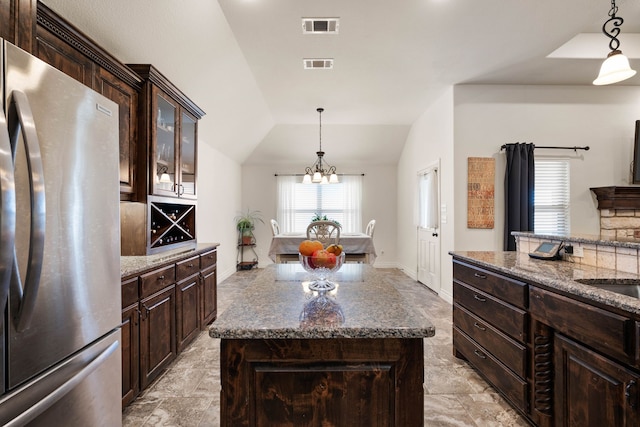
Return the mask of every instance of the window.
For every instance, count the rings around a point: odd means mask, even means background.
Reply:
[[[564,235],[569,235],[569,197],[570,193],[569,184],[569,164],[568,160],[560,159],[547,159],[541,160],[535,159],[535,181],[534,204],[535,208],[534,219],[534,231],[537,234]]]
[[[341,232],[362,232],[361,208],[362,176],[342,176],[340,184],[302,184],[299,177],[291,176],[278,176],[278,208],[277,219],[283,232],[305,232],[308,225],[315,214],[326,215],[330,220],[335,220],[341,224]]]

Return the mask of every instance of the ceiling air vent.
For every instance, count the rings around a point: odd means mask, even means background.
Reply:
[[[331,58],[307,58],[303,59],[304,69],[332,69],[334,60]]]
[[[337,34],[339,27],[339,18],[302,18],[302,24],[303,34]]]

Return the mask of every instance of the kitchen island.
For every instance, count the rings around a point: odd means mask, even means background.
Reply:
[[[210,337],[221,339],[221,425],[226,426],[398,426],[407,427],[423,425],[423,376],[424,372],[423,338],[435,335],[435,327],[415,309],[416,302],[408,300],[381,274],[367,264],[345,264],[333,279],[338,287],[329,293],[319,294],[308,290],[310,275],[297,264],[274,264],[263,270],[246,290],[210,327]]]

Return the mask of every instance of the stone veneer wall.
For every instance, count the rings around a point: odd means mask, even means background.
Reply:
[[[640,210],[600,209],[600,234],[601,238],[606,239],[625,241],[636,239],[640,242]]]

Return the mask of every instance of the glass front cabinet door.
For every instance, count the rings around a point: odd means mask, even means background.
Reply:
[[[140,101],[145,120],[141,120],[140,127],[141,136],[145,141],[146,152],[142,153],[141,159],[148,158],[148,178],[147,195],[191,199],[195,200],[197,196],[197,149],[198,121],[205,113],[161,73],[150,64],[128,64],[144,81]]]
[[[197,119],[185,109],[157,88],[154,92],[157,108],[153,108],[156,115],[154,122],[155,126],[154,149],[152,155],[155,160],[155,173],[150,177],[153,181],[151,194],[155,195],[196,199],[197,133]]]
[[[176,148],[176,136],[178,133],[178,121],[177,119],[178,109],[177,105],[169,100],[158,91],[156,94],[156,102],[157,108],[155,112],[157,116],[153,122],[155,125],[155,143],[152,158],[155,159],[155,172],[152,176],[153,182],[152,194],[171,196],[175,195],[178,182],[178,174],[176,168],[176,159],[178,152]]]

